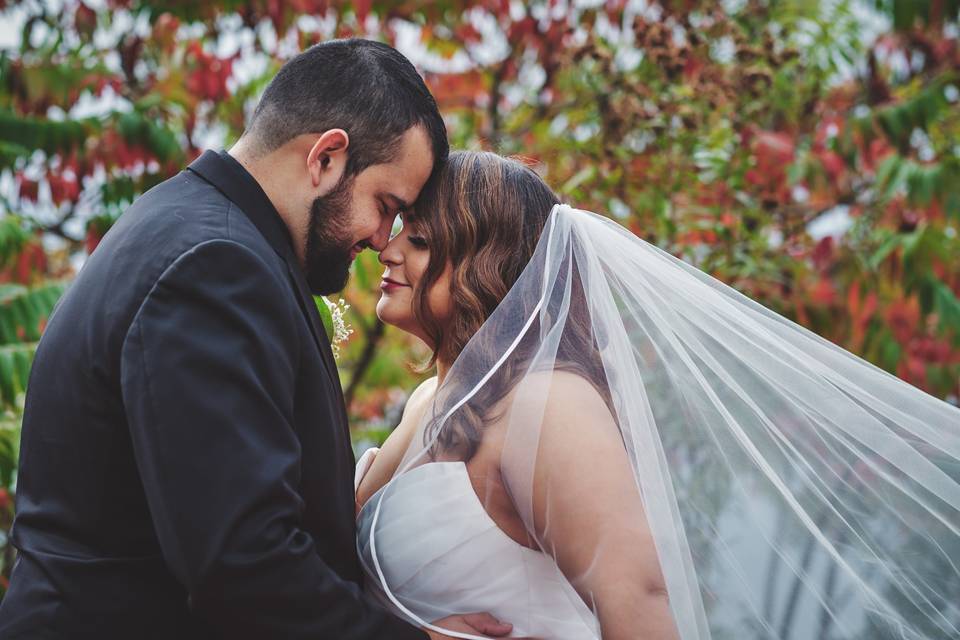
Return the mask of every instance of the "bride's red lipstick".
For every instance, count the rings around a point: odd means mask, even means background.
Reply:
[[[383,292],[389,293],[403,287],[408,287],[409,285],[402,283],[397,282],[388,278],[384,277],[382,280],[380,287]]]

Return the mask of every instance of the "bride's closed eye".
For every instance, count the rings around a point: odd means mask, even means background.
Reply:
[[[409,230],[407,237],[408,242],[417,249],[426,249],[428,245],[424,236],[416,234],[415,219],[414,214],[409,211],[401,210],[399,216],[401,228]]]
[[[415,235],[409,235],[407,239],[410,244],[419,249],[425,249],[428,247],[426,239],[424,237]]]

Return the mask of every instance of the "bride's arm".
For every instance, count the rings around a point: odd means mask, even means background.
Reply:
[[[356,504],[357,512],[373,494],[389,481],[397,469],[406,451],[423,415],[425,409],[436,391],[437,379],[433,377],[420,384],[411,394],[407,402],[399,425],[389,435],[360,481],[356,491]]]
[[[573,374],[555,373],[551,382],[534,472],[533,503],[535,527],[545,549],[554,555],[561,569],[587,604],[597,611],[603,640],[643,638],[647,640],[674,640],[677,636],[657,555],[640,496],[617,426],[602,397],[585,379]]]

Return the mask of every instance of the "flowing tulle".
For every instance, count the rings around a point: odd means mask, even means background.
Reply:
[[[386,597],[403,608],[376,546],[397,479],[428,461],[468,460],[495,436],[511,500],[532,538],[540,541],[551,523],[536,521],[535,485],[556,372],[578,376],[602,396],[619,431],[634,480],[617,489],[625,502],[639,495],[654,544],[677,633],[684,640],[768,638],[803,640],[943,639],[960,637],[960,410],[926,394],[780,316],[600,216],[561,205],[553,210],[533,259],[510,292],[452,366],[393,480],[379,496],[365,542],[372,548],[371,571]],[[584,576],[568,576],[591,610],[604,610],[593,593],[583,593]],[[577,425],[586,435],[598,427],[589,419]],[[462,588],[469,591],[472,576],[459,576]]]

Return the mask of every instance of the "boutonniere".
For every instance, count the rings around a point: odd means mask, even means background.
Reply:
[[[335,302],[331,301],[325,296],[315,296],[315,301],[335,358],[339,358],[340,352],[340,344],[349,338],[353,331],[345,318],[345,311],[351,307],[342,298]]]

